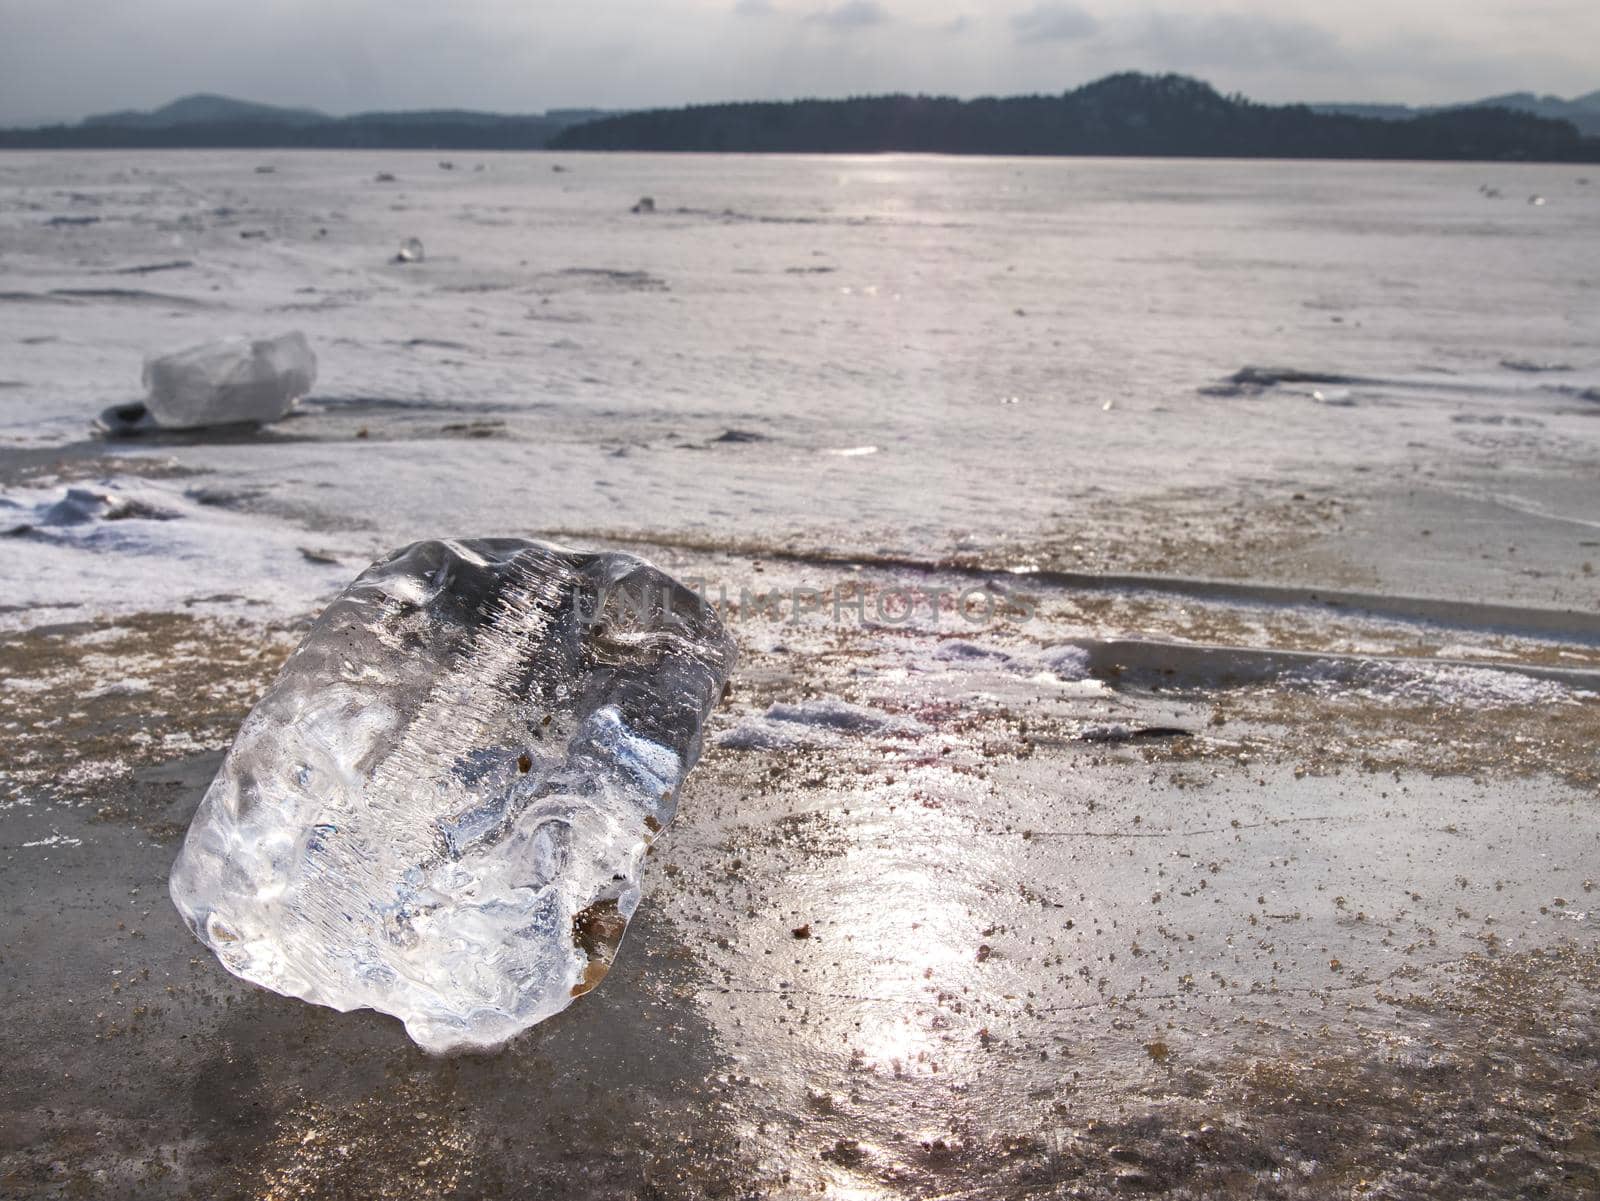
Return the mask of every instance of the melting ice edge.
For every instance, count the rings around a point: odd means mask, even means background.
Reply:
[[[173,900],[192,930],[234,974],[269,989],[344,1011],[368,1006],[401,1018],[414,1042],[435,1052],[492,1048],[565,1007],[604,976],[638,902],[647,847],[673,818],[681,784],[699,756],[704,724],[735,661],[735,646],[709,605],[645,561],[621,553],[585,553],[523,539],[416,542],[375,563],[330,604],[246,719],[194,818],[169,880]]]

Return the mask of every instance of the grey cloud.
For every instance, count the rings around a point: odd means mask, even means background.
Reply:
[[[1100,28],[1099,21],[1090,13],[1074,4],[1060,3],[1045,3],[1011,17],[1011,25],[1017,40],[1024,43],[1083,40],[1094,35]]]
[[[776,11],[770,0],[737,0],[734,6],[734,13],[743,16],[771,16]]]
[[[1142,27],[1137,27],[1127,43],[1165,66],[1184,68],[1221,67],[1256,67],[1277,64],[1326,64],[1340,58],[1339,38],[1319,26],[1297,20],[1242,13],[1217,13],[1201,15],[1159,10],[1150,14]]]
[[[806,19],[811,22],[842,30],[865,28],[884,24],[891,18],[885,8],[873,0],[847,0],[836,6],[813,14]]]

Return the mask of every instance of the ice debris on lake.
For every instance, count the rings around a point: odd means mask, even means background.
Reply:
[[[0,496],[0,534],[14,537],[46,530],[83,526],[102,521],[116,521],[134,518],[167,520],[177,516],[139,500],[124,498],[109,490],[76,486],[67,488],[61,499],[43,501],[29,507],[9,497]]]
[[[171,896],[192,930],[234,974],[275,991],[346,1011],[367,1006],[401,1018],[414,1042],[433,1052],[492,1048],[564,1008],[603,977],[638,903],[645,852],[673,817],[683,780],[699,755],[703,728],[735,660],[735,648],[714,611],[691,592],[643,560],[619,553],[580,553],[537,541],[493,539],[415,543],[372,565],[327,608],[243,725],[191,826],[170,878]]]
[[[409,237],[402,242],[394,260],[399,263],[411,263],[424,261],[425,253],[423,243],[417,237]]]
[[[742,751],[776,751],[834,745],[842,738],[878,736],[894,739],[914,738],[927,733],[927,727],[913,718],[898,716],[828,696],[792,703],[780,702],[769,706],[764,715],[747,717],[721,736],[718,745],[726,749]]]
[[[270,339],[253,341],[241,337],[227,338],[147,360],[142,375],[149,393],[145,405],[156,426],[174,429],[275,421],[285,416],[316,382],[317,361],[304,335],[297,331]]]

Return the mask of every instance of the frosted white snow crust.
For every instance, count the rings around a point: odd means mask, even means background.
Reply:
[[[367,1006],[401,1018],[414,1042],[434,1052],[491,1048],[569,1005],[603,977],[638,902],[645,851],[674,815],[680,786],[700,752],[703,724],[720,696],[736,650],[711,607],[640,558],[508,539],[414,543],[371,566],[328,607],[245,722],[194,818],[169,881],[173,900],[192,930],[234,974],[272,990],[345,1011]]]

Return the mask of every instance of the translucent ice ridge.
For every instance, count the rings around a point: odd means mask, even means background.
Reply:
[[[247,719],[197,812],[170,877],[171,896],[190,927],[232,973],[272,990],[345,1011],[367,1006],[401,1018],[414,1042],[433,1052],[491,1048],[563,1009],[602,978],[638,905],[645,851],[674,815],[681,785],[700,752],[703,726],[734,663],[735,649],[712,608],[642,559],[615,553],[580,553],[537,541],[498,540],[417,542],[372,565],[327,608]]]

